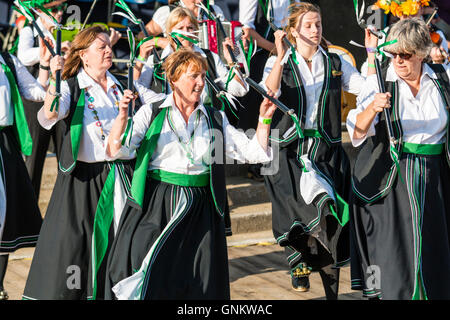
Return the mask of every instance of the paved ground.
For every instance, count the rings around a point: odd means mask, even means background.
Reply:
[[[300,293],[291,289],[290,278],[282,249],[275,243],[270,230],[249,235],[237,235],[227,238],[230,276],[231,296],[232,300],[297,300],[324,299],[324,293],[321,283],[320,277],[317,273],[313,273],[310,278],[311,282],[311,290],[306,293]],[[10,255],[10,260],[4,283],[12,301],[21,299],[32,258],[34,249],[30,248],[23,248]],[[56,170],[56,162],[54,157],[46,160],[39,203],[42,212],[44,212],[53,188]],[[342,269],[340,283],[340,299],[361,299],[361,294],[350,289],[349,267]]]

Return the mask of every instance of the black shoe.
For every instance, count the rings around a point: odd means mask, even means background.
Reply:
[[[264,181],[264,177],[260,174],[260,172],[262,165],[260,164],[253,164],[248,167],[248,171],[247,174],[248,178],[252,179],[258,182],[262,182]]]
[[[0,300],[8,300],[9,298],[8,293],[4,290],[0,290]]]
[[[291,270],[291,274],[292,286],[294,290],[301,292],[306,292],[308,291],[310,287],[309,276],[311,272],[311,269],[302,264],[301,264]]]

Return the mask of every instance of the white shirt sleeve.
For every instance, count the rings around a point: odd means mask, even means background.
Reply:
[[[256,134],[250,140],[243,130],[237,129],[230,124],[224,112],[220,111],[223,118],[223,123],[225,146],[225,152],[228,157],[243,163],[245,162],[250,163],[269,163],[273,158],[272,154],[273,154],[271,147],[268,147],[267,153],[258,142]]]
[[[255,29],[255,27],[254,22],[256,17],[258,6],[258,0],[240,0],[239,3],[239,20],[244,27],[247,27]]]
[[[260,84],[267,92],[268,90],[268,89],[265,83],[272,70],[274,65],[276,62],[277,56],[273,55],[271,56],[270,56],[266,62],[263,73],[263,76],[261,81]],[[279,97],[281,94],[281,84],[279,89],[275,94],[275,98],[279,98]]]
[[[13,55],[11,55],[16,69],[17,77],[17,84],[20,92],[23,97],[28,100],[37,101],[43,101],[45,97],[46,93],[38,81],[31,75],[26,67]]]
[[[127,159],[136,158],[136,151],[140,146],[143,140],[150,125],[151,118],[152,112],[152,104],[144,104],[136,113],[133,118],[133,129],[129,147],[122,145],[120,149],[117,154],[111,156],[106,153],[106,160],[110,161],[122,158]],[[106,140],[107,142],[109,139],[109,135]],[[121,138],[123,138],[123,134]]]
[[[59,100],[59,104],[58,115],[57,119],[51,120],[45,116],[44,107],[39,110],[37,116],[38,121],[43,128],[49,131],[58,121],[63,119],[67,117],[69,113],[71,96],[69,87],[66,81],[61,81],[61,96]]]
[[[370,126],[366,136],[360,139],[354,139],[353,135],[355,128],[356,120],[356,116],[367,108],[368,106],[374,99],[375,94],[379,92],[376,74],[373,74],[368,77],[360,94],[358,95],[356,103],[356,108],[351,110],[350,111],[347,117],[346,124],[347,130],[352,141],[352,146],[356,147],[360,146],[368,137],[375,135],[375,126],[379,120],[378,114]]]
[[[341,63],[342,61],[341,67],[342,73],[343,71],[342,78],[342,84],[344,91],[357,95],[359,94],[364,86],[365,78],[359,73],[355,67],[341,57],[340,56]]]
[[[160,27],[163,33],[167,32],[166,31],[166,23],[168,18],[170,14],[170,7],[168,6],[163,6],[156,10],[156,11],[153,16],[152,20]]]
[[[17,56],[21,63],[26,66],[32,66],[40,62],[40,51],[39,47],[34,47],[35,39],[34,35],[33,30],[29,25],[21,31],[18,44]]]

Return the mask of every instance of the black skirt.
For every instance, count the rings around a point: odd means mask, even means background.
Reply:
[[[229,299],[230,295],[227,253],[224,222],[216,211],[209,187],[183,187],[154,180],[147,178],[146,191],[143,203],[143,209],[129,201],[125,208],[117,235],[114,241],[108,260],[106,298],[116,299],[117,287],[112,290],[120,281],[133,275],[140,275],[138,285],[134,287],[136,294],[131,297],[117,296],[121,299]]]
[[[37,242],[42,220],[35,193],[26,169],[15,134],[12,127],[5,127],[0,132],[0,147],[1,151],[0,162],[0,167],[3,171],[6,196],[6,214],[3,229],[3,234],[0,234],[0,253],[9,253],[24,247],[34,247]]]
[[[49,204],[31,266],[23,295],[23,299],[38,299],[53,300],[60,299],[69,300],[90,299],[92,294],[92,240],[93,228],[98,201],[111,167],[107,162],[91,163],[86,163],[78,161],[73,172],[68,175],[59,172]],[[104,258],[97,277],[97,299],[103,299],[104,273],[107,258]],[[131,177],[132,164],[124,161],[123,167],[128,177]],[[114,231],[112,225],[109,232],[108,247],[109,251],[114,235]]]
[[[404,154],[400,161],[402,180],[398,177],[389,193],[383,198],[368,205],[353,195],[353,204],[351,236],[352,251],[351,266],[352,288],[356,290],[363,290],[365,296],[371,297],[376,296],[386,299],[400,299],[405,300],[421,298],[436,299],[450,299],[450,171],[445,156],[418,156],[411,154]]]
[[[286,247],[287,260],[289,267],[293,268],[301,262],[306,263],[314,272],[330,264],[337,268],[349,262],[349,249],[348,222],[343,228],[330,210],[330,205],[334,205],[334,200],[325,193],[319,194],[310,205],[306,204],[300,192],[300,179],[303,173],[301,164],[297,158],[297,143],[292,143],[285,148],[282,148],[279,153],[279,169],[276,174],[265,176],[265,182],[272,204],[272,225],[274,236],[280,246]],[[311,142],[308,153],[309,157],[329,179],[335,189],[343,198],[348,200],[350,182],[350,169],[347,156],[341,146],[329,147],[321,138],[306,138],[303,144],[304,148]]]

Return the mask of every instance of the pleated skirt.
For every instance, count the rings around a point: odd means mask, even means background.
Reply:
[[[5,254],[13,252],[18,249],[26,247],[34,247],[37,243],[42,221],[37,199],[29,177],[12,127],[7,127],[0,130],[0,169],[6,198],[6,209],[3,216],[0,220],[0,254]]]
[[[292,269],[301,262],[306,263],[314,272],[330,264],[337,268],[349,263],[349,247],[348,222],[343,228],[330,210],[330,205],[334,205],[334,200],[326,193],[322,193],[316,196],[312,203],[306,204],[300,192],[300,181],[303,171],[300,163],[297,158],[296,142],[279,151],[279,169],[276,174],[265,176],[265,184],[272,203],[272,222],[273,234],[279,245],[286,248],[287,262]],[[348,199],[350,182],[350,169],[347,156],[341,146],[327,148],[323,140],[319,138],[306,138],[304,146],[309,144],[308,154],[310,159],[315,159],[315,163],[320,163],[320,167],[324,174],[330,177],[330,182],[344,199]],[[324,153],[315,153],[323,147]]]
[[[395,300],[426,299],[450,299],[450,171],[445,156],[419,156],[412,154],[404,154],[400,160],[401,178],[397,177],[391,190],[385,197],[371,204],[364,203],[353,194],[353,211],[351,215],[351,267],[352,289],[363,290],[364,296]]]
[[[211,192],[209,187],[183,187],[147,178],[145,195],[142,208],[130,201],[125,206],[118,232],[111,249],[108,260],[106,297],[110,299],[139,299],[143,300],[166,299],[175,300],[198,299],[230,299],[228,264],[224,220],[216,211]],[[131,275],[138,280],[131,285],[125,284]],[[132,292],[134,294],[125,296],[122,291]]]
[[[110,170],[108,162],[88,163],[78,161],[73,172],[69,174],[63,174],[59,171],[42,227],[38,243],[34,255],[22,299],[67,300],[83,300],[92,298],[92,237],[96,210],[102,190]],[[97,291],[96,298],[101,300],[104,296],[104,286],[106,258],[104,258],[97,274]],[[114,236],[114,229],[111,225],[107,239],[108,243],[107,256]],[[125,162],[123,168],[127,176],[131,177],[132,163]]]

